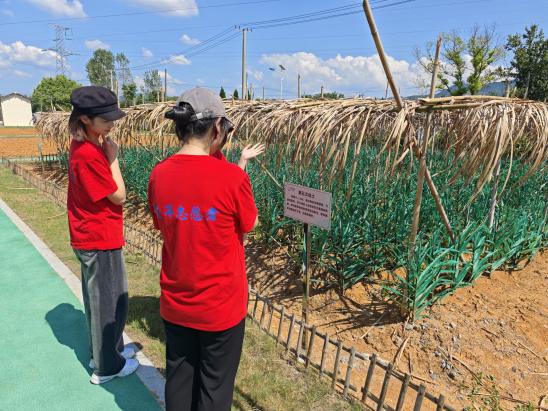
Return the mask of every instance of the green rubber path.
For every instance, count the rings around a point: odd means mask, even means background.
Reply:
[[[90,371],[87,367],[89,360],[86,324],[82,305],[62,280],[28,240],[0,209],[0,411],[22,411],[53,410],[57,411],[98,410],[157,410],[161,409],[150,393],[135,374],[124,378],[117,378],[98,387],[89,383]]]

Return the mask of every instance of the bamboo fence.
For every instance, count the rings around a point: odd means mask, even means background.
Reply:
[[[320,376],[330,381],[332,389],[346,397],[353,398],[378,411],[384,410],[393,411],[410,410],[417,411],[421,410],[454,411],[455,409],[447,404],[444,395],[431,394],[423,383],[415,383],[423,379],[398,370],[395,365],[380,358],[375,354],[366,354],[346,345],[341,341],[317,330],[316,326],[308,324],[285,311],[285,307],[276,305],[250,287],[250,297],[248,303],[248,317],[263,331],[275,340],[276,344],[281,346],[289,356],[293,356],[297,363],[317,371]],[[161,266],[161,238],[125,222],[124,229],[127,250],[134,252],[141,253],[150,264],[157,267]],[[42,179],[31,171],[22,167],[20,163],[2,158],[0,163],[41,191],[47,194],[61,207],[66,207],[66,190],[53,182]],[[305,343],[304,336],[309,336]]]

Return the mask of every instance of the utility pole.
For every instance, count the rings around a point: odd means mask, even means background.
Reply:
[[[56,75],[64,75],[66,70],[65,66],[65,62],[66,58],[75,54],[68,51],[65,46],[65,40],[70,40],[69,36],[72,36],[72,29],[68,27],[64,27],[59,25],[50,25],[54,29],[55,35],[54,41],[55,47],[47,49],[47,50],[56,52]]]
[[[300,99],[301,97],[301,76],[302,75],[298,74],[298,87],[297,98]]]
[[[164,69],[164,97],[163,101],[165,102],[166,101],[167,91],[167,69]]]
[[[247,28],[243,28],[242,31],[242,99],[246,99],[247,97],[247,86],[246,65],[246,34],[249,29]]]
[[[263,85],[262,90],[262,99],[264,102],[265,98],[265,89]]]

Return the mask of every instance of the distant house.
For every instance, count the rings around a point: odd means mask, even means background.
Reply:
[[[31,103],[31,99],[19,93],[12,93],[4,96],[0,96],[0,121],[5,127],[22,126],[33,126],[33,121]]]

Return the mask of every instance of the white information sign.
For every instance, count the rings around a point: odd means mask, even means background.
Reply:
[[[284,187],[284,215],[290,218],[328,230],[330,229],[331,206],[332,198],[331,193],[289,183],[286,183]]]

